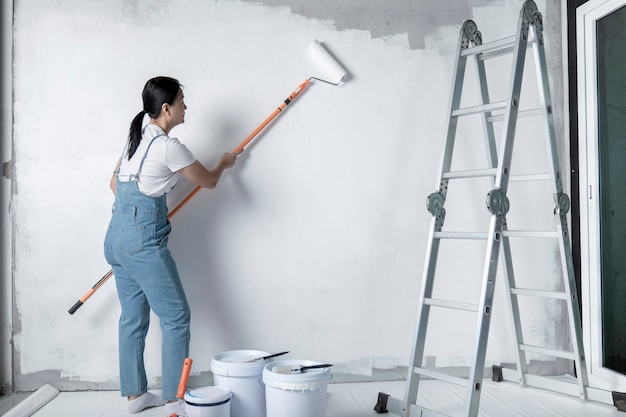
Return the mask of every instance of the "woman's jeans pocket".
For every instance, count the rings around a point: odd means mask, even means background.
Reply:
[[[141,251],[143,247],[145,226],[130,226],[126,227],[122,227],[119,240],[119,249],[129,255],[133,255]]]

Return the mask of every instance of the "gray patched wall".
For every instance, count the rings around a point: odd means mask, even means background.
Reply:
[[[442,26],[457,25],[464,20],[472,17],[472,6],[476,7],[498,4],[503,5],[504,0],[495,1],[481,0],[460,1],[456,0],[399,0],[395,1],[377,0],[348,0],[336,1],[330,0],[312,1],[267,0],[260,3],[269,6],[279,6],[288,7],[293,13],[310,18],[331,21],[338,31],[351,30],[362,30],[368,32],[372,37],[377,38],[407,34],[410,47],[414,49],[424,49],[426,37],[434,33]]]

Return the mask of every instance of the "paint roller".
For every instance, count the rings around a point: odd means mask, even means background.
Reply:
[[[312,80],[316,80],[336,86],[340,85],[345,79],[347,72],[319,41],[315,40],[308,46],[307,50],[313,61],[318,65],[318,69],[325,75],[324,78],[312,76],[303,82],[260,124],[231,152],[237,154],[243,152],[246,146],[292,102],[302,93]],[[114,274],[111,269],[67,311],[71,316]],[[199,192],[203,188],[197,185],[169,214],[167,219],[171,218]]]
[[[59,391],[49,384],[45,384],[27,397],[18,404],[2,416],[5,417],[30,417],[47,404],[59,395]]]
[[[337,86],[343,82],[348,72],[343,67],[330,53],[319,41],[315,40],[308,46],[308,52],[313,61],[318,64],[319,68],[327,78],[310,77],[309,81],[313,79]]]

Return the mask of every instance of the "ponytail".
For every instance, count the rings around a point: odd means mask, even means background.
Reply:
[[[129,134],[128,156],[128,160],[130,160],[136,151],[142,138],[142,124],[145,113],[143,110],[137,114],[131,123]]]
[[[156,119],[160,114],[162,105],[165,103],[172,104],[174,101],[181,87],[179,81],[173,78],[161,76],[155,77],[147,81],[142,92],[143,110],[135,116],[131,123],[128,141],[128,159],[130,160],[136,151],[142,138],[142,127],[143,119],[146,114],[152,119]]]

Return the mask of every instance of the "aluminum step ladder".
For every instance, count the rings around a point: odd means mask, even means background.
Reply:
[[[481,33],[473,21],[465,21],[460,32],[456,58],[447,135],[436,191],[427,197],[427,210],[432,214],[421,290],[418,307],[418,318],[404,400],[397,400],[381,392],[375,410],[379,412],[389,411],[405,417],[446,416],[440,412],[428,409],[417,404],[417,396],[421,377],[426,377],[466,387],[466,400],[463,417],[474,417],[478,416],[480,397],[483,384],[485,361],[499,257],[503,258],[502,268],[516,344],[516,370],[506,372],[505,379],[512,379],[523,385],[530,385],[578,396],[586,400],[587,374],[582,342],[581,321],[577,297],[572,257],[566,216],[570,207],[569,197],[563,192],[555,135],[554,119],[549,87],[542,29],[542,16],[533,0],[528,0],[523,3],[516,35],[483,45]],[[436,308],[473,312],[476,316],[476,329],[468,378],[453,376],[437,370],[428,369],[423,365],[426,337],[431,310]],[[446,239],[469,240],[485,240],[486,247],[479,301],[473,304],[434,298],[433,293],[440,243]],[[546,291],[517,287],[514,275],[510,239],[552,239],[558,242],[564,291]],[[561,300],[566,304],[572,350],[561,350],[525,344],[521,323],[518,297]],[[493,188],[487,192],[486,203],[490,218],[488,232],[468,232],[448,231],[443,229],[446,212],[444,206],[450,182],[455,180],[488,177]],[[554,199],[554,229],[549,231],[509,230],[507,226],[507,215],[510,205],[507,193],[510,181],[549,181]],[[539,119],[546,137],[549,166],[549,174],[528,174],[515,177],[510,170],[518,118],[526,116],[536,123]],[[453,152],[458,123],[461,118],[470,115],[480,116],[486,141],[488,167],[483,169],[452,171]],[[566,381],[528,374],[526,352],[574,361],[576,377]],[[485,61],[512,53],[511,77],[504,101],[490,102]],[[533,49],[540,106],[534,109],[520,111],[520,100],[526,55]],[[460,108],[461,99],[468,57],[475,61],[481,101],[478,105]],[[502,121],[501,145],[497,148],[494,123]]]

